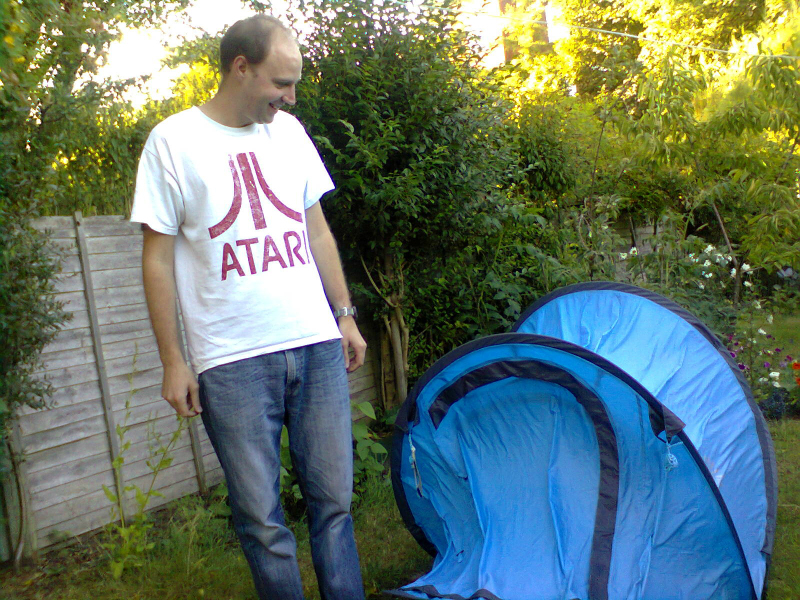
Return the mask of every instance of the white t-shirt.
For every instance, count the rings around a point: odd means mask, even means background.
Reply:
[[[207,117],[198,107],[169,117],[153,129],[146,143],[139,165],[131,221],[144,223],[157,232],[175,235],[175,276],[192,365],[197,374],[216,365],[341,337],[327,301],[309,245],[305,211],[334,185],[305,129],[293,116],[279,111],[271,124],[254,124],[241,128],[226,127]]]

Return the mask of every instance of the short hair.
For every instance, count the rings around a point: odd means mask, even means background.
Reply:
[[[220,68],[223,78],[230,72],[233,61],[238,56],[244,56],[248,63],[256,65],[262,62],[268,55],[275,30],[280,31],[294,39],[293,32],[275,17],[264,15],[256,15],[251,17],[238,21],[228,28],[221,41],[220,48]]]

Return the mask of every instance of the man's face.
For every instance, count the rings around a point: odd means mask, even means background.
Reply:
[[[266,59],[257,65],[247,65],[246,79],[243,88],[243,116],[247,123],[271,123],[279,109],[285,104],[295,105],[295,86],[301,77],[302,67],[302,58],[296,43],[286,35],[276,34]]]

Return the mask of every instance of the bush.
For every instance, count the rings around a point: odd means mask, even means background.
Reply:
[[[58,261],[48,248],[46,234],[32,228],[29,223],[34,211],[25,211],[11,201],[0,187],[0,307],[0,338],[3,342],[0,347],[0,441],[5,440],[10,419],[17,407],[24,405],[37,408],[44,406],[44,400],[49,391],[48,382],[34,375],[40,364],[40,352],[56,333],[58,326],[68,318],[60,303],[54,299],[52,279],[59,269]],[[4,452],[5,444],[0,444],[0,453]]]

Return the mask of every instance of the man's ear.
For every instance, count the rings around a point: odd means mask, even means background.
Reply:
[[[231,74],[238,77],[243,77],[246,73],[248,69],[249,64],[246,58],[242,55],[237,55],[233,60],[231,64]]]

